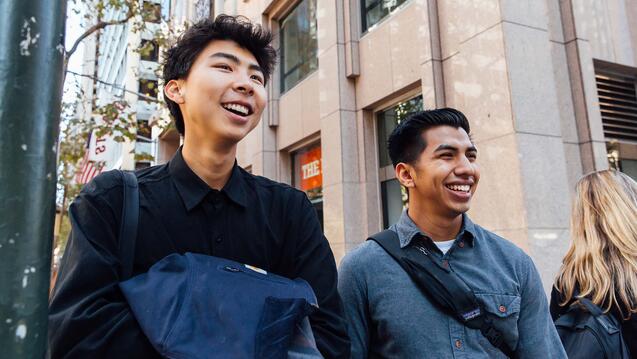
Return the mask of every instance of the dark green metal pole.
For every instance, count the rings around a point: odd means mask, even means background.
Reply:
[[[0,0],[0,358],[44,358],[46,346],[48,294],[55,205],[56,169],[56,147],[59,125],[63,76],[63,47],[66,0]]]

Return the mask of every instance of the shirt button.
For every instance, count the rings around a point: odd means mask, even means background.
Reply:
[[[458,244],[459,247],[462,248],[464,247],[464,242],[462,241],[461,240]]]
[[[457,349],[459,349],[462,347],[462,343],[461,340],[455,340],[455,345]]]
[[[222,241],[222,237],[218,237],[215,239],[216,243],[221,243]]]
[[[443,268],[447,269],[448,267],[449,269],[449,265],[448,260],[443,260],[442,263]]]
[[[506,307],[504,305],[500,305],[499,308],[498,308],[501,313],[505,313],[506,311]]]

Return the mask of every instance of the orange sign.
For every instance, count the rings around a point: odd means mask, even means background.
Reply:
[[[321,149],[320,145],[305,152],[299,153],[297,159],[300,165],[299,168],[300,173],[297,173],[299,180],[299,189],[300,189],[306,192],[322,187],[322,177],[321,154]]]

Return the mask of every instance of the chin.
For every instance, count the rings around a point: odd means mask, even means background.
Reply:
[[[229,127],[231,128],[226,128],[224,132],[224,137],[229,140],[237,141],[237,142],[242,140],[244,138],[250,133],[253,128],[251,127]]]
[[[451,213],[453,217],[455,217],[463,214],[467,212],[470,208],[470,206],[456,206],[452,207],[449,207],[449,213]]]
[[[225,137],[228,141],[237,143],[244,139],[247,135],[247,133],[245,134],[227,134]]]

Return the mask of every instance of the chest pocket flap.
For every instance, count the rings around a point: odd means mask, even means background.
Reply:
[[[503,294],[482,294],[476,293],[476,296],[486,311],[498,317],[503,318],[519,314],[521,300],[520,296]]]
[[[516,348],[518,343],[519,336],[518,327],[518,322],[520,311],[521,298],[517,295],[486,293],[476,293],[476,297],[483,307],[488,317],[492,318],[494,326],[502,332],[504,339],[510,348]],[[485,337],[478,339],[486,346],[490,347],[497,352],[498,350],[491,346],[491,345]]]

